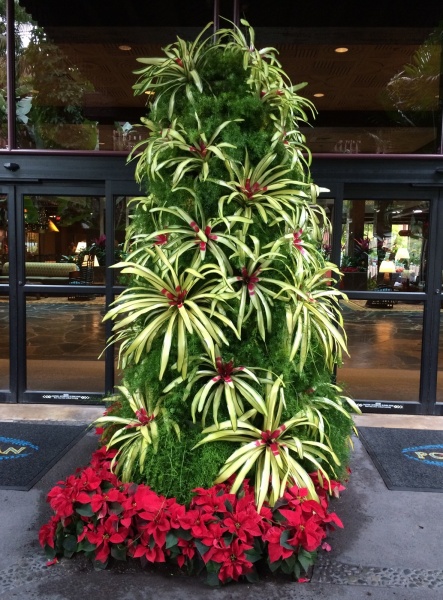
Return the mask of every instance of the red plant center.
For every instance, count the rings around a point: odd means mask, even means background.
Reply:
[[[172,306],[176,306],[179,308],[183,305],[187,294],[187,290],[182,290],[180,286],[176,286],[175,293],[172,293],[165,289],[165,288],[161,290],[161,293],[167,297],[170,300],[169,305]]]

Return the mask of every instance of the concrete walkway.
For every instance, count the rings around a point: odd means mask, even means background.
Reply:
[[[252,600],[258,598],[266,600],[294,599],[307,600],[324,598],[349,600],[441,600],[443,596],[443,546],[442,533],[443,513],[443,495],[438,493],[402,492],[388,490],[360,442],[355,439],[355,449],[351,465],[352,473],[347,490],[331,505],[345,524],[345,529],[334,532],[328,540],[332,547],[331,553],[321,552],[310,583],[298,584],[283,578],[269,578],[254,585],[243,583],[211,588],[199,579],[180,574],[168,567],[154,568],[144,571],[132,564],[123,564],[101,572],[95,572],[84,558],[63,560],[57,565],[46,567],[46,561],[38,543],[38,530],[51,514],[45,498],[51,487],[88,461],[96,445],[96,437],[91,433],[82,438],[29,492],[0,490],[1,547],[0,558],[0,599],[41,600],[113,599],[122,600],[207,600]],[[83,409],[66,407],[32,407],[25,411],[2,404],[0,408],[0,420],[13,420],[24,417],[24,413],[33,420],[56,420],[70,422],[90,422],[101,410],[96,407]],[[443,417],[405,418],[383,417],[384,423],[389,418],[389,426],[443,428]],[[381,424],[380,418],[365,415],[356,420],[364,425]]]

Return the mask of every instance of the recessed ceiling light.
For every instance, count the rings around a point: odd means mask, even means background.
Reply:
[[[349,49],[345,47],[338,47],[337,49],[336,47],[334,51],[337,53],[344,53],[348,52]]]
[[[119,45],[118,48],[123,51],[129,51],[133,48],[131,46],[127,45]]]
[[[313,94],[315,96],[313,97],[321,98],[319,97],[324,97],[325,94],[323,93],[317,93]]]

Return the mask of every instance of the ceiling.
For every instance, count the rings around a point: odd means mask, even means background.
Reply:
[[[305,81],[309,84],[301,93],[314,101],[319,113],[316,123],[330,152],[330,139],[337,138],[337,128],[346,128],[341,138],[348,137],[353,127],[358,133],[362,128],[395,127],[388,114],[393,107],[385,103],[386,87],[391,78],[402,71],[443,15],[442,2],[426,1],[426,11],[404,11],[404,0],[377,0],[364,4],[346,0],[337,3],[321,0],[317,2],[291,3],[275,0],[271,3],[260,0],[240,1],[240,10],[256,29],[257,47],[273,45],[279,51],[279,60],[294,83]],[[191,40],[212,17],[212,0],[145,2],[126,1],[124,5],[117,0],[77,0],[74,11],[67,11],[63,4],[55,0],[20,0],[20,2],[93,85],[94,91],[85,98],[90,118],[133,120],[144,112],[145,97],[133,97],[132,88],[136,78],[133,72],[138,66],[137,57],[161,56],[161,47],[174,41],[177,35]],[[418,148],[427,144],[430,133],[426,126],[416,128],[414,141],[402,131],[397,144],[409,143]],[[220,0],[220,11],[231,18],[232,2]],[[435,110],[438,104],[439,77],[430,84],[437,97]],[[349,51],[340,55],[334,51],[337,46],[346,46]],[[123,44],[131,47],[124,52],[118,47]],[[325,95],[319,98],[313,97],[317,92]]]

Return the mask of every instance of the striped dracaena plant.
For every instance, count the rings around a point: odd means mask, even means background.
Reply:
[[[191,250],[199,252],[202,262],[205,261],[207,251],[214,257],[223,273],[233,274],[230,260],[224,251],[223,246],[234,254],[240,249],[252,257],[252,253],[246,245],[238,237],[227,232],[225,223],[220,219],[213,219],[207,220],[199,203],[195,201],[197,217],[193,217],[177,206],[152,208],[152,214],[161,214],[162,222],[154,233],[148,235],[144,238],[147,244],[152,243],[163,244],[163,248],[168,251],[170,261],[175,261],[183,254]],[[162,225],[169,214],[172,218],[180,224],[166,226]]]
[[[347,352],[346,337],[343,327],[343,320],[338,300],[347,296],[332,286],[334,280],[329,276],[331,272],[339,273],[338,268],[331,263],[327,263],[322,269],[305,269],[297,272],[289,267],[288,271],[292,276],[294,282],[282,287],[282,293],[291,297],[291,301],[286,304],[286,319],[288,331],[291,337],[291,346],[288,360],[296,361],[298,373],[302,371],[315,340],[323,352],[326,365],[332,371],[335,363],[341,359],[342,351]]]
[[[140,76],[133,88],[136,96],[148,92],[155,92],[154,111],[160,99],[164,95],[169,97],[169,118],[173,116],[176,94],[184,89],[187,99],[192,103],[195,90],[201,93],[203,89],[203,82],[200,75],[200,70],[206,59],[207,53],[214,49],[211,36],[201,39],[213,23],[209,23],[201,32],[193,42],[187,42],[178,37],[176,42],[167,46],[163,50],[165,56],[158,58],[138,58],[137,60],[147,66],[134,72]]]
[[[229,194],[221,196],[218,203],[219,215],[223,218],[226,212],[225,208],[232,202],[238,203],[239,209],[235,214],[250,220],[257,216],[263,223],[271,225],[282,219],[291,224],[298,223],[302,224],[314,214],[309,204],[315,203],[319,191],[317,187],[306,181],[296,181],[286,176],[292,171],[286,164],[271,166],[276,158],[276,153],[267,153],[254,168],[250,163],[247,151],[243,164],[237,164],[232,161],[226,163],[231,178],[229,181],[217,180],[218,184],[231,190]],[[244,226],[243,233],[248,229]]]
[[[361,411],[357,404],[349,397],[342,394],[343,390],[335,384],[330,383],[328,384],[323,384],[323,394],[320,394],[314,386],[304,392],[303,412],[315,424],[315,428],[320,434],[320,441],[323,441],[323,437],[330,429],[330,425],[327,416],[332,411],[338,411],[346,417],[352,424],[352,413],[361,414]],[[352,425],[353,432],[357,434],[356,427]],[[352,446],[352,438],[349,436],[349,442]],[[328,395],[324,394],[326,388]]]
[[[237,319],[237,329],[240,336],[249,318],[255,314],[258,330],[262,339],[266,340],[266,332],[270,333],[272,329],[272,308],[275,298],[279,297],[280,301],[286,300],[281,290],[287,286],[287,281],[282,272],[277,267],[279,259],[284,259],[284,255],[279,253],[274,249],[266,253],[260,253],[260,241],[254,236],[249,236],[254,245],[252,259],[240,249],[237,253],[241,266],[237,274],[227,278],[227,283],[234,289],[238,289],[239,305]],[[280,265],[285,269],[283,260]]]
[[[330,446],[326,443],[311,439],[303,439],[306,429],[315,427],[315,423],[302,414],[293,417],[283,422],[281,420],[282,412],[285,404],[282,380],[279,378],[267,384],[265,398],[267,415],[258,415],[255,409],[250,410],[237,420],[237,429],[233,429],[231,420],[207,428],[202,432],[205,436],[197,445],[218,441],[229,441],[240,445],[228,459],[219,472],[216,483],[221,483],[235,475],[230,493],[236,493],[246,477],[252,474],[255,484],[255,497],[258,512],[266,499],[272,507],[283,494],[287,486],[295,485],[308,490],[309,498],[318,499],[309,471],[300,463],[309,464],[312,470],[319,470],[324,478],[328,480],[325,464],[334,472],[332,464],[339,465],[338,459]],[[261,426],[254,425],[258,417],[261,422]]]
[[[172,179],[172,188],[176,187],[185,175],[191,172],[196,172],[200,180],[205,181],[209,175],[211,159],[216,158],[224,162],[231,157],[226,153],[226,149],[235,149],[236,147],[230,143],[217,140],[223,130],[234,121],[243,121],[239,119],[225,121],[218,126],[210,135],[205,135],[198,116],[195,112],[196,125],[199,132],[197,136],[190,138],[184,130],[174,141],[173,146],[175,150],[181,152],[178,156],[174,156],[166,160],[162,163],[152,164],[151,171],[159,174],[163,168],[174,168]]]
[[[289,118],[286,111],[282,111],[279,115],[270,114],[270,118],[273,122],[275,131],[271,139],[271,151],[275,151],[279,143],[282,144],[285,149],[291,169],[296,168],[302,175],[310,165],[312,157],[310,150],[305,143],[305,137]]]
[[[191,413],[195,423],[197,413],[202,413],[202,425],[205,426],[208,413],[212,406],[213,422],[218,426],[218,411],[223,400],[227,409],[233,430],[237,429],[237,418],[245,414],[244,401],[250,405],[260,413],[265,414],[267,409],[261,394],[256,389],[260,388],[261,382],[255,373],[253,369],[242,366],[235,366],[234,360],[225,361],[218,352],[214,361],[210,358],[202,356],[198,368],[193,370],[189,375],[184,397],[184,401],[199,381],[201,386],[192,398]],[[201,385],[201,379],[205,381]]]
[[[324,268],[325,264],[323,257],[318,251],[320,240],[314,237],[311,229],[299,227],[291,230],[270,244],[264,247],[264,249],[271,248],[271,251],[290,253],[290,269],[300,272],[306,269],[311,270]],[[336,266],[329,263],[331,270]]]
[[[155,251],[158,257],[157,272],[149,267],[129,262],[117,263],[124,273],[134,275],[134,284],[123,291],[106,315],[104,320],[111,319],[116,321],[113,327],[114,333],[108,343],[120,343],[119,355],[120,363],[124,366],[130,362],[137,363],[144,353],[148,353],[155,338],[163,336],[163,342],[159,378],[162,379],[170,358],[172,348],[176,349],[178,370],[186,375],[188,365],[187,336],[195,333],[200,339],[206,351],[215,359],[215,345],[229,344],[224,331],[230,329],[237,335],[235,326],[225,313],[223,305],[233,295],[223,282],[223,275],[218,265],[210,263],[202,264],[199,255],[189,267],[180,270],[170,262],[159,246],[155,246]],[[162,270],[158,272],[158,265],[163,266]]]
[[[243,53],[243,67],[249,70],[248,84],[261,99],[265,103],[275,110],[277,115],[288,115],[292,122],[300,121],[304,122],[308,121],[307,109],[313,117],[317,111],[311,101],[298,95],[298,91],[306,86],[306,82],[293,85],[277,58],[277,49],[268,47],[259,50],[255,46],[255,34],[253,29],[246,20],[240,20],[248,34],[236,27],[218,30],[217,34],[227,50]]]
[[[248,83],[250,87],[258,93],[267,85],[272,83],[282,85],[290,79],[282,68],[276,57],[277,49],[270,47],[266,47],[260,50],[255,47],[255,33],[253,29],[246,20],[241,19],[241,23],[248,33],[246,34],[238,27],[223,28],[217,31],[217,35],[219,42],[225,49],[225,51],[238,52],[243,55],[243,65],[244,69],[249,71]]]
[[[152,180],[158,178],[163,179],[161,171],[173,169],[172,180],[172,188],[176,187],[184,176],[190,172],[197,172],[200,179],[204,181],[208,177],[210,162],[214,157],[223,161],[230,159],[225,149],[236,147],[228,142],[217,141],[218,136],[229,124],[235,121],[242,121],[242,119],[229,120],[222,123],[208,136],[204,132],[197,113],[195,113],[196,126],[199,133],[191,137],[185,129],[174,119],[167,127],[159,128],[150,120],[144,120],[150,133],[149,138],[138,143],[131,152],[131,158],[137,156],[138,162],[136,169],[136,178],[139,182],[145,174]],[[166,156],[161,160],[165,152]]]
[[[168,429],[172,428],[180,440],[180,430],[178,424],[170,418],[168,411],[162,405],[162,399],[158,399],[155,403],[152,399],[148,389],[131,392],[126,386],[116,386],[120,393],[105,399],[109,401],[119,401],[122,397],[126,399],[134,414],[133,418],[125,418],[114,415],[105,415],[96,419],[92,426],[114,427],[116,430],[107,444],[108,448],[117,447],[118,451],[111,463],[111,469],[121,476],[122,481],[127,482],[131,481],[137,462],[140,473],[142,473],[148,451],[157,452],[159,441],[158,423],[163,422]]]

